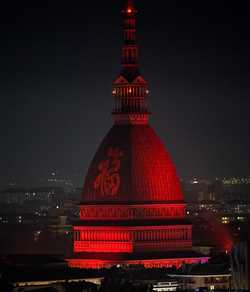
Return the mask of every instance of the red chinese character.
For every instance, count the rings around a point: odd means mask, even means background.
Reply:
[[[123,155],[123,153],[117,148],[110,147],[107,152],[108,159],[101,162],[98,166],[99,174],[95,180],[94,183],[94,189],[99,190],[102,195],[111,196],[115,196],[117,193],[119,189],[120,185],[120,178],[119,171],[121,166],[121,162],[120,159]]]

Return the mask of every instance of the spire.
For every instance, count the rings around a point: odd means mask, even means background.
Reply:
[[[123,72],[125,75],[133,73],[133,75],[137,73],[138,73],[138,46],[136,40],[136,15],[137,11],[134,6],[134,1],[132,0],[127,0],[122,11],[123,17],[123,41],[122,58],[122,62]]]
[[[147,109],[147,105],[146,98],[148,94],[148,87],[147,83],[139,71],[138,52],[138,46],[136,36],[136,16],[137,12],[133,0],[125,0],[122,11],[123,21],[123,35],[122,58],[122,66],[120,74],[113,83],[113,95],[115,98],[115,103],[113,113],[115,123],[123,123],[144,124],[148,122],[149,113]]]

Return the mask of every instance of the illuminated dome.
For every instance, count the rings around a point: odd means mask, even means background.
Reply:
[[[132,202],[183,201],[183,196],[180,188],[180,184],[176,174],[174,166],[169,155],[166,151],[164,146],[155,132],[149,125],[114,125],[108,133],[101,144],[89,168],[85,181],[82,198],[82,202],[114,201],[125,202]]]
[[[192,252],[192,226],[186,218],[185,204],[176,172],[170,157],[161,141],[149,124],[148,98],[149,92],[148,83],[140,73],[138,59],[138,46],[136,40],[136,11],[133,0],[126,0],[122,11],[123,17],[123,35],[124,41],[122,49],[122,67],[120,72],[113,82],[112,94],[114,98],[114,105],[112,113],[114,124],[103,140],[91,163],[85,179],[80,207],[79,221],[73,225],[73,257],[67,261],[70,267],[81,268],[106,268],[116,265],[142,265],[147,268],[158,267],[179,267],[184,264],[189,264],[206,262],[207,258],[198,256]]]

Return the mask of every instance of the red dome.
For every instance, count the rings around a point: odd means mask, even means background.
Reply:
[[[163,144],[152,128],[148,125],[115,125],[110,130],[102,142],[91,164],[86,177],[83,190],[82,201],[94,203],[99,202],[134,202],[183,201],[183,195],[180,186],[179,180],[176,174],[175,168],[168,153],[167,153]]]

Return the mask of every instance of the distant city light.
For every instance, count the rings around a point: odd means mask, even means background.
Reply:
[[[250,184],[250,178],[237,178],[233,177],[235,178],[224,178],[222,181],[224,185],[235,185],[248,184],[246,185]]]
[[[191,182],[191,184],[198,184],[199,182],[195,177]]]
[[[228,224],[229,222],[229,217],[222,217],[222,224]]]

